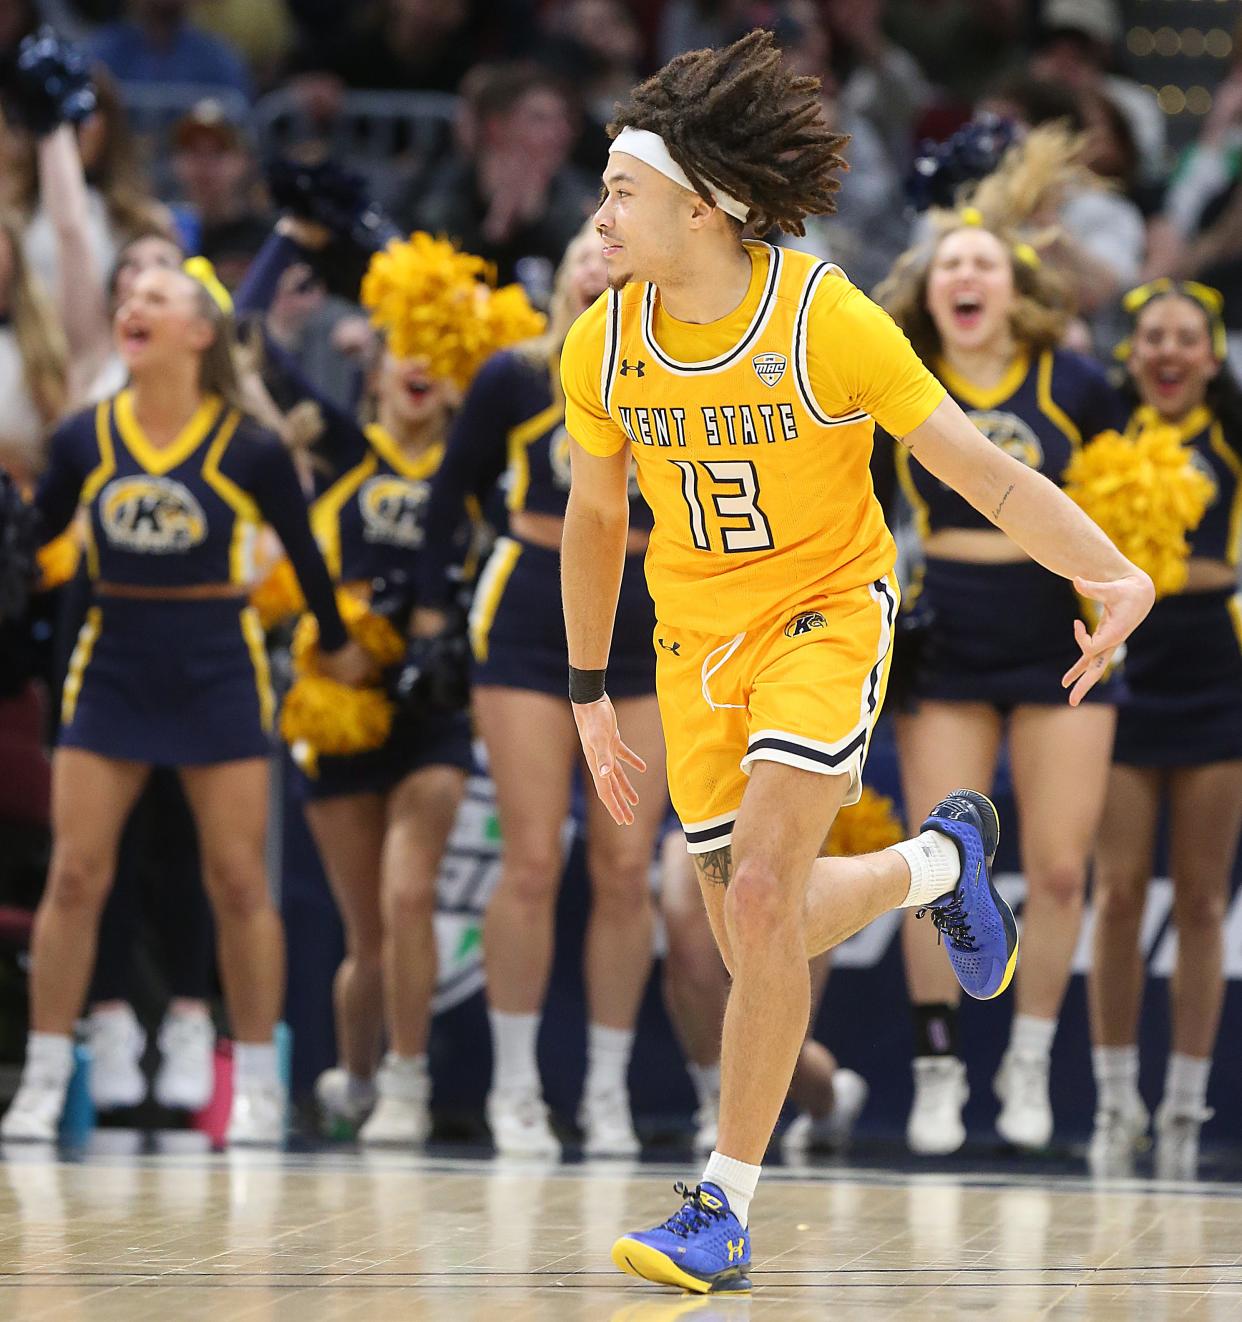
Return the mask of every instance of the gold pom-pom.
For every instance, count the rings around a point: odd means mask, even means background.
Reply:
[[[297,679],[286,694],[280,720],[281,735],[290,744],[305,744],[315,756],[347,756],[381,747],[391,731],[394,707],[382,691],[371,688],[353,688],[319,675],[307,674]]]
[[[306,610],[306,602],[291,563],[287,558],[280,558],[262,581],[250,593],[250,603],[255,608],[264,631],[270,630],[286,620]]]
[[[892,799],[864,786],[860,799],[856,804],[841,809],[834,822],[826,843],[826,852],[832,856],[853,856],[876,852],[894,845],[904,838],[904,831]]]
[[[77,571],[81,550],[76,524],[38,549],[36,555],[39,572],[38,590],[48,591],[63,585],[74,577]]]
[[[395,240],[372,258],[361,288],[361,303],[370,312],[372,324],[384,332],[390,349],[397,357],[424,359],[431,375],[451,382],[464,391],[483,362],[495,352],[541,332],[546,319],[531,306],[520,284],[494,290],[495,272],[482,258],[459,251],[450,241],[417,231],[404,241]]]
[[[1177,593],[1186,583],[1189,550],[1186,534],[1198,526],[1213,496],[1213,482],[1193,464],[1193,451],[1182,442],[1176,428],[1161,425],[1145,428],[1124,436],[1114,431],[1102,433],[1075,454],[1065,472],[1064,489],[1125,555],[1152,578],[1157,597]]]
[[[350,592],[338,590],[336,597],[339,614],[350,637],[361,645],[381,669],[395,665],[405,654],[405,642],[388,618],[372,613],[365,602]],[[318,623],[312,614],[306,613],[298,623],[290,646],[296,673],[318,673]]]

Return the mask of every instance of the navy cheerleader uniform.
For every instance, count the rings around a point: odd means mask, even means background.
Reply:
[[[420,569],[420,597],[427,605],[450,605],[454,590],[448,549],[469,495],[482,503],[503,475],[508,509],[564,517],[570,484],[569,438],[563,397],[553,385],[554,371],[511,350],[490,358],[475,379],[452,429],[446,456],[433,486],[427,524],[429,553]],[[499,537],[477,585],[470,616],[470,639],[474,662],[472,683],[535,691],[559,697],[566,696],[568,652],[561,601],[559,552],[508,536]],[[654,611],[645,581],[641,553],[626,556],[608,672],[608,691],[614,700],[655,694]],[[650,530],[653,519],[631,479],[630,527]]]
[[[1234,588],[1183,591],[1161,599],[1127,642],[1126,677],[1128,695],[1120,711],[1113,758],[1116,763],[1149,768],[1179,768],[1242,759],[1242,599]],[[1188,535],[1191,556],[1222,561],[1237,570],[1242,549],[1242,456],[1209,409],[1201,406],[1177,426],[1182,442],[1191,448],[1195,465],[1211,479],[1216,491],[1198,527]],[[1135,411],[1132,426],[1162,425],[1158,414],[1146,405]]]
[[[986,703],[1006,714],[1018,705],[1059,705],[1067,699],[1060,679],[1079,656],[1072,623],[1082,613],[1071,583],[1033,562],[978,564],[930,556],[904,608],[924,621],[909,684],[909,698]],[[1033,358],[1024,351],[993,390],[979,390],[940,363],[936,375],[981,432],[1010,455],[1059,484],[1075,449],[1100,432],[1125,426],[1125,407],[1097,365],[1078,354],[1046,349]],[[913,508],[920,538],[948,529],[994,530],[994,525],[956,493],[925,470],[903,445],[896,445],[898,478]],[[1087,701],[1117,703],[1120,683],[1115,674],[1098,683],[1087,695]]]
[[[372,581],[400,572],[413,582],[426,540],[423,524],[432,479],[443,458],[445,446],[438,443],[413,460],[406,457],[394,439],[381,427],[373,424],[364,430],[353,427],[353,450],[335,481],[312,503],[311,523],[333,579],[366,597]],[[465,712],[413,715],[399,710],[386,743],[376,750],[344,757],[319,757],[315,776],[305,778],[305,792],[310,799],[365,793],[386,793],[413,771],[436,764],[470,771],[472,764],[470,723]]]
[[[333,652],[347,641],[326,570],[313,540],[295,470],[279,440],[216,396],[207,396],[172,445],[155,447],[137,424],[131,393],[127,390],[65,421],[53,436],[48,467],[35,498],[48,540],[63,532],[79,507],[84,509],[85,554],[93,595],[63,683],[60,744],[117,759],[164,766],[204,765],[267,755],[274,709],[262,630],[246,596],[252,576],[251,550],[262,523],[270,523],[283,543],[319,624],[323,648]]]

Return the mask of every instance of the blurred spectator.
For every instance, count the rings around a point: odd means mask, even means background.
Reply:
[[[580,99],[585,121],[574,154],[574,161],[591,173],[602,171],[608,148],[605,126],[612,120],[616,104],[626,99],[632,89],[641,79],[642,35],[631,9],[620,0],[570,0],[554,13],[548,25],[549,39],[539,51],[540,63],[554,70],[567,83],[573,85]]]
[[[742,7],[738,0],[667,0],[661,16],[657,40],[657,57],[660,64],[665,64],[681,52],[725,44],[726,35],[736,27],[739,13]]]
[[[139,165],[116,86],[102,69],[94,74],[99,110],[77,128],[77,143],[88,186],[85,203],[85,222],[90,232],[90,249],[96,273],[110,272],[123,241],[136,234],[171,227],[170,213],[154,196]],[[25,219],[24,247],[27,260],[47,286],[59,295],[61,286],[55,228],[40,193],[36,145],[27,132],[11,131],[6,135],[4,182],[6,199]]]
[[[949,94],[954,101],[969,107],[997,74],[1020,62],[1029,5],[1026,0],[888,0],[883,12],[883,28],[897,46],[909,52],[929,80]]]
[[[575,135],[574,110],[562,85],[551,74],[526,65],[483,66],[473,71],[463,86],[463,117],[459,126],[462,154],[446,163],[418,196],[393,209],[411,227],[449,235],[470,252],[480,254],[496,265],[501,283],[520,280],[536,304],[546,307],[553,273],[566,247],[593,208],[599,179],[568,164]]]
[[[866,118],[850,111],[841,102],[837,80],[832,68],[832,39],[814,0],[787,0],[765,16],[785,53],[786,63],[797,73],[821,78],[827,121],[835,131],[851,134],[843,153],[851,168],[842,178],[835,216],[810,218],[805,236],[782,238],[783,244],[819,255],[842,266],[856,285],[868,290],[883,277],[906,244],[909,228],[902,216],[902,199],[897,175],[876,127]],[[768,6],[756,5],[742,14],[743,29],[750,28]]]
[[[295,31],[286,0],[208,0],[195,0],[194,19],[205,31],[226,42],[241,54],[261,88],[268,88],[274,85],[293,46]]]
[[[315,75],[331,80],[336,98],[348,88],[455,91],[467,70],[478,57],[469,0],[378,0],[371,5],[359,5],[347,24],[317,23],[304,25],[302,46],[293,65],[302,76]],[[317,92],[320,99],[327,100],[326,89]]]
[[[1138,281],[1147,242],[1143,216],[1137,205],[1113,185],[1127,181],[1117,173],[1133,155],[1124,126],[1108,114],[1109,108],[1060,84],[1018,73],[1004,79],[982,100],[978,108],[1008,117],[1024,129],[1059,120],[1077,132],[1087,134],[1083,161],[1099,179],[1098,184],[1089,183],[1066,196],[1044,198],[1036,225],[1057,226],[1060,235],[1044,252],[1044,257],[1061,267],[1071,282],[1079,310],[1092,319],[1098,348],[1109,348],[1121,334],[1115,303],[1120,294]]]
[[[211,259],[222,282],[231,290],[237,286],[250,262],[267,237],[271,223],[254,157],[242,126],[232,120],[221,102],[209,99],[197,103],[174,127],[172,138],[172,167],[181,198],[172,210],[184,251]]]
[[[1136,82],[1109,72],[1123,27],[1115,0],[1044,0],[1037,51],[1029,67],[1034,76],[1060,82],[1078,92],[1093,92],[1109,96],[1124,112],[1139,150],[1139,158],[1146,178],[1154,180],[1163,176],[1167,158],[1166,120],[1153,95]]]
[[[240,56],[230,45],[194,26],[189,20],[190,0],[129,0],[129,18],[108,24],[97,32],[90,43],[92,53],[121,83],[162,84],[190,84],[228,88],[250,97],[252,84]]]
[[[914,58],[887,38],[882,27],[885,0],[825,0],[822,6],[833,41],[834,66],[839,80],[842,114],[866,117],[877,127],[891,159],[903,165],[910,158],[916,121],[933,96],[933,90]]]

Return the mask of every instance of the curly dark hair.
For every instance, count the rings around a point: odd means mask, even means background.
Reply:
[[[760,234],[774,228],[797,235],[805,234],[805,217],[835,212],[834,194],[841,184],[835,173],[850,168],[839,153],[850,137],[833,131],[826,120],[817,77],[792,75],[784,66],[772,32],[757,28],[728,47],[684,52],[636,88],[606,130],[613,138],[626,126],[658,134],[701,196],[711,201],[717,188],[750,206],[749,224]]]

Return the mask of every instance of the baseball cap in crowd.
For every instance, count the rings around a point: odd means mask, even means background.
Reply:
[[[1110,49],[1119,41],[1122,34],[1122,21],[1116,0],[1044,0],[1039,24],[1044,33],[1076,32]]]
[[[171,137],[174,150],[186,150],[200,143],[209,143],[223,150],[244,148],[248,145],[243,126],[221,101],[214,98],[206,98],[197,102],[174,124]]]

